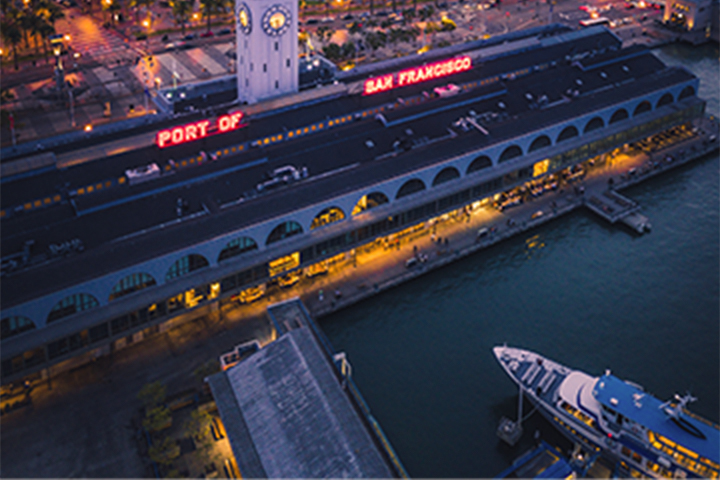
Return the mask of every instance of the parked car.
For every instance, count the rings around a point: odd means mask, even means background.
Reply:
[[[197,38],[197,34],[195,33],[189,33],[184,36],[183,39],[187,41],[196,39]]]
[[[453,96],[459,94],[461,90],[457,85],[451,83],[444,86],[434,88],[434,92],[439,96],[443,98]]]
[[[215,34],[211,31],[207,31],[200,34],[201,39],[202,38],[206,38],[215,36],[213,35]]]
[[[313,18],[306,20],[306,25],[315,25],[319,23],[319,20],[314,18]]]
[[[147,165],[124,171],[129,184],[133,185],[147,181],[160,177],[161,173],[159,166],[155,163],[152,163]]]
[[[217,34],[219,36],[228,35],[232,33],[232,30],[229,28],[224,28],[220,30],[219,30]]]

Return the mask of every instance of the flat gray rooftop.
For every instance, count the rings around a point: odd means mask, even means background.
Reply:
[[[277,340],[230,369],[212,376],[208,379],[242,475],[251,478],[386,478],[395,476],[340,384],[329,360],[323,353],[309,328],[301,327],[284,334]]]

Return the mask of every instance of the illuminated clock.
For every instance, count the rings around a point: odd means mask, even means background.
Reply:
[[[252,30],[252,19],[250,10],[247,4],[243,2],[240,2],[238,8],[237,19],[240,30],[246,35],[250,34]]]
[[[276,4],[269,8],[264,14],[262,20],[262,26],[266,34],[273,36],[279,36],[285,33],[290,26],[291,14],[287,8]]]

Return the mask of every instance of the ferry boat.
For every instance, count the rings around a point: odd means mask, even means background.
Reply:
[[[493,352],[505,371],[542,414],[566,436],[589,451],[596,452],[618,464],[621,476],[681,478],[693,477],[718,478],[720,467],[720,427],[688,411],[685,406],[696,399],[688,394],[663,402],[643,390],[640,385],[619,379],[607,371],[602,376],[594,377],[581,371],[571,369],[531,351],[505,346],[495,346]]]

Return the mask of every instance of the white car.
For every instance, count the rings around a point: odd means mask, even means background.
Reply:
[[[434,88],[434,93],[443,98],[453,96],[459,94],[461,90],[461,88],[454,84],[451,83],[447,85]]]
[[[293,180],[299,180],[301,177],[300,173],[294,166],[290,165],[286,165],[275,169],[270,173],[271,178],[277,179],[281,179],[286,182]]]
[[[160,177],[161,171],[159,167],[155,162],[147,165],[133,169],[129,169],[124,172],[130,185],[133,185],[147,181]]]

